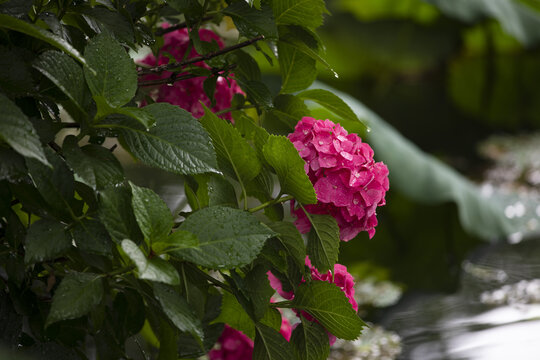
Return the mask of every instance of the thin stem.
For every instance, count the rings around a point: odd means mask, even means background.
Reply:
[[[217,51],[208,53],[203,55],[191,58],[180,62],[176,62],[171,64],[161,65],[148,69],[143,69],[139,70],[138,75],[150,74],[155,73],[159,73],[180,67],[196,63],[201,61],[205,61],[210,59],[224,54],[250,45],[260,40],[264,39],[264,35],[260,35],[256,37],[237,44],[229,47],[226,47]]]
[[[273,308],[293,308],[292,301],[279,301],[281,302],[270,303],[269,306]]]
[[[177,73],[173,73],[170,77],[154,80],[142,81],[138,82],[138,86],[142,87],[143,86],[151,86],[165,84],[172,84],[177,81],[185,80],[197,77],[205,76],[203,75],[190,74],[180,75],[180,77]],[[229,71],[235,68],[237,64],[233,64],[224,68],[212,70],[212,75],[220,75],[221,72]]]
[[[284,197],[278,198],[268,201],[248,210],[251,213],[259,211],[269,206],[279,203],[281,203],[294,199],[294,197],[290,195]]]
[[[226,109],[221,110],[217,112],[215,112],[215,115],[219,116],[220,115],[225,114],[230,112],[239,110],[252,108],[256,108],[256,105],[244,105],[242,106],[234,107]]]
[[[186,22],[183,22],[176,25],[165,28],[157,29],[155,33],[156,36],[161,36],[168,33],[184,28],[188,26]],[[212,19],[214,17],[212,16],[206,16],[201,19],[201,23]]]
[[[104,276],[111,277],[125,274],[130,272],[134,270],[135,269],[135,265],[132,265],[125,267],[112,271],[108,273],[104,274]]]

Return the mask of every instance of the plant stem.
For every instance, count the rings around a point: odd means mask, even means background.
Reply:
[[[294,199],[294,197],[290,195],[284,197],[278,198],[268,201],[248,210],[249,212],[253,213],[275,204],[285,202]]]
[[[188,26],[186,22],[183,22],[176,25],[165,28],[158,29],[154,32],[156,36],[161,36],[168,33],[184,28]],[[201,19],[201,23],[212,19],[214,17],[212,16],[206,16]]]
[[[128,273],[134,270],[135,269],[135,265],[132,265],[125,267],[112,271],[103,275],[110,277],[121,275]]]
[[[292,301],[279,301],[281,302],[270,303],[269,306],[273,308],[292,308]]]
[[[221,110],[217,112],[215,112],[215,115],[219,116],[220,115],[228,113],[234,111],[239,110],[252,108],[256,108],[256,106],[254,105],[246,105],[242,106],[234,107],[230,108]]]
[[[165,84],[172,84],[177,81],[185,80],[197,77],[205,76],[203,75],[190,74],[180,75],[180,77],[177,73],[173,73],[170,77],[160,79],[144,81],[140,81],[137,86],[151,86]],[[212,75],[221,75],[220,72],[228,71],[233,69],[236,67],[235,63],[224,68],[212,70]]]
[[[171,64],[161,65],[148,69],[143,69],[139,70],[138,75],[161,73],[161,72],[170,70],[176,68],[196,63],[201,61],[205,61],[210,59],[224,54],[250,45],[260,40],[264,39],[264,35],[260,35],[256,37],[237,44],[229,47],[226,47],[220,50],[195,57],[180,62],[176,62]]]

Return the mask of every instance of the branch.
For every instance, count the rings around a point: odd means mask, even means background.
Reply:
[[[168,33],[187,27],[187,23],[183,22],[176,25],[168,27],[169,28],[161,28],[156,30],[155,35],[157,36],[161,36]],[[200,21],[203,22],[210,20],[214,17],[212,16],[207,16],[202,18]]]
[[[224,54],[250,45],[260,40],[264,39],[264,35],[260,35],[256,37],[237,44],[229,47],[226,47],[218,51],[212,52],[183,61],[170,64],[160,65],[152,68],[146,69],[141,69],[138,71],[138,75],[153,74],[160,74],[161,72],[170,70],[192,64],[202,61],[205,61],[210,59]]]
[[[197,77],[206,76],[204,75],[189,74],[181,75],[176,74],[178,73],[173,73],[170,77],[153,80],[143,81],[138,82],[138,86],[142,87],[143,86],[149,86],[165,84],[172,84],[177,81],[185,80]],[[233,64],[224,68],[212,70],[212,75],[217,75],[219,76],[221,72],[229,71],[235,68],[237,64]]]

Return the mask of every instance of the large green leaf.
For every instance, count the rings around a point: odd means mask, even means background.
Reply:
[[[265,128],[272,133],[285,135],[293,132],[295,127],[302,117],[311,115],[303,100],[297,96],[289,94],[280,94],[274,98],[274,106],[271,110],[267,111],[263,119],[263,124]]]
[[[355,340],[360,334],[363,326],[365,325],[352,307],[342,290],[334,284],[323,281],[311,281],[313,282],[300,284],[297,289],[293,301],[293,307],[297,309],[306,311],[313,316],[331,333],[337,337],[347,340]]]
[[[200,341],[204,338],[201,321],[196,316],[191,309],[186,301],[172,286],[156,283],[153,284],[154,294],[161,305],[163,310],[167,316],[180,331],[185,331],[190,333]]]
[[[90,253],[112,257],[112,241],[104,225],[97,220],[84,219],[77,223],[71,230],[73,238],[78,249]]]
[[[25,251],[24,260],[27,264],[45,261],[54,259],[66,253],[71,248],[71,240],[61,223],[46,219],[40,219],[32,224],[28,230],[25,241]]]
[[[263,324],[258,323],[256,327],[256,334],[253,353],[253,359],[262,360],[289,360],[294,358],[294,355],[291,344],[277,331]]]
[[[46,165],[50,165],[45,155],[38,136],[32,124],[20,109],[3,94],[0,93],[0,107],[2,111],[0,115],[0,139],[8,143],[17,152],[26,157],[33,158],[41,162]]]
[[[174,285],[178,285],[180,282],[180,278],[176,269],[168,262],[158,257],[151,258],[147,258],[140,248],[132,241],[125,238],[121,243],[122,250],[133,262],[136,265],[138,278],[158,282]]]
[[[300,268],[304,268],[306,253],[306,249],[302,237],[300,233],[297,229],[295,225],[289,222],[274,222],[269,224],[269,227],[278,234],[277,238],[278,237],[282,245],[286,248],[288,253]]]
[[[157,103],[144,107],[156,120],[156,125],[147,131],[143,128],[119,124],[113,125],[118,128],[129,151],[136,157],[147,164],[178,174],[196,174],[208,172],[218,172],[215,153],[211,143],[211,139],[202,126],[190,113],[176,106],[164,103]]]
[[[133,30],[133,26],[127,18],[118,11],[112,11],[103,7],[96,6],[96,7],[89,8],[82,10],[82,15],[85,19],[88,25],[97,33],[108,33],[114,36],[119,41],[133,47],[134,35]]]
[[[302,51],[297,47],[284,42],[278,42],[278,57],[282,82],[281,93],[290,93],[302,90],[310,86],[317,77],[316,60]]]
[[[220,315],[212,323],[225,323],[237,330],[240,331],[253,340],[255,337],[255,325],[253,321],[237,300],[234,295],[228,292],[224,292],[222,299],[221,310]]]
[[[131,204],[131,194],[130,190],[123,186],[107,188],[100,192],[99,205],[99,216],[114,241],[119,243],[124,239],[130,239],[138,243],[142,240],[142,235],[135,218]]]
[[[88,85],[99,108],[103,101],[112,108],[120,107],[128,102],[134,97],[137,87],[137,75],[134,63],[125,50],[118,42],[109,36],[104,34],[99,34],[89,41],[84,53],[88,66],[84,68],[84,73]]]
[[[294,352],[297,360],[324,360],[328,358],[330,349],[328,339],[328,334],[322,326],[316,322],[312,321],[306,321],[303,317],[301,323],[293,330],[290,341],[293,346]]]
[[[69,43],[60,37],[38,26],[12,17],[4,14],[0,14],[0,27],[5,28],[23,33],[46,42],[55,47],[63,51],[84,65],[87,63],[78,51]]]
[[[194,233],[199,239],[199,248],[182,250],[170,253],[194,263],[206,267],[216,269],[227,269],[246,265],[250,263],[256,258],[263,246],[266,239],[274,235],[273,231],[259,222],[259,220],[250,213],[235,209],[219,206],[215,206],[201,209],[189,216],[178,229]]]
[[[228,173],[228,175],[244,183],[256,177],[261,169],[261,164],[255,151],[232,125],[219,118],[206,107],[204,116],[200,119],[201,123],[209,133],[211,137],[218,156],[218,161],[222,169]]]
[[[521,230],[516,219],[508,219],[504,214],[504,206],[501,198],[497,195],[487,198],[482,196],[479,187],[450,167],[434,157],[423,152],[375,114],[368,109],[359,101],[343,93],[322,84],[316,84],[317,87],[323,87],[335,94],[347,103],[359,118],[366,119],[371,129],[368,135],[368,139],[373,147],[378,160],[383,160],[390,170],[390,185],[414,200],[432,204],[452,201],[456,203],[458,207],[461,224],[467,231],[487,240],[493,240]]]
[[[169,209],[163,200],[153,191],[151,189],[139,187],[132,183],[130,183],[132,191],[132,205],[134,213],[140,228],[145,238],[151,243],[167,236],[172,229],[173,225],[173,218]]]
[[[114,155],[107,149],[101,146],[90,144],[79,148],[76,137],[71,135],[64,138],[63,149],[63,153],[68,164],[74,172],[77,180],[89,186],[95,190],[102,190],[108,187],[112,187],[116,186],[124,181],[124,176],[122,166]]]
[[[299,155],[293,144],[286,137],[273,135],[268,138],[267,144],[263,147],[264,155],[268,163],[273,167],[277,174],[280,181],[281,187],[283,192],[291,195],[302,204],[313,204],[317,202],[316,194],[310,181],[305,172],[304,167],[305,162]]]
[[[321,89],[312,89],[301,92],[297,96],[301,99],[313,101],[324,107],[332,112],[346,121],[357,122],[362,123],[362,125],[366,126],[345,102],[333,93],[327,90]]]
[[[514,0],[492,0],[488,1],[482,0],[455,0],[450,2],[442,0],[424,0],[438,7],[443,13],[467,22],[479,21],[484,17],[491,17],[497,19],[501,24],[504,30],[513,36],[523,44],[529,46],[540,42],[540,14],[534,10],[519,2]]]
[[[189,248],[197,248],[199,244],[198,238],[193,234],[186,231],[177,230],[165,238],[158,239],[158,241],[152,242],[151,246],[153,251],[158,254]]]
[[[313,265],[322,273],[333,269],[338,259],[340,242],[339,233],[339,228],[335,219],[329,215],[325,215],[307,214],[312,226],[311,230],[308,236],[307,252]]]
[[[310,57],[319,62],[327,68],[330,68],[330,66],[320,53],[321,49],[320,41],[316,34],[305,28],[292,25],[294,26],[281,26],[278,28],[279,32],[279,42],[284,43],[293,47]]]
[[[272,9],[265,5],[262,6],[260,10],[249,6],[245,1],[239,1],[233,3],[222,11],[223,13],[231,17],[233,20],[241,35],[248,37],[253,37],[260,34],[265,36],[265,38],[277,38],[277,30],[272,13]]]
[[[319,27],[323,22],[323,14],[328,12],[327,11],[324,0],[274,0],[272,3],[273,10],[276,22],[279,25],[286,24],[297,25],[314,28]]]
[[[88,103],[89,97],[88,89],[86,85],[82,68],[74,60],[64,53],[57,51],[50,50],[44,52],[34,61],[33,66],[43,74],[67,95],[80,110],[84,112]]]
[[[50,311],[46,321],[46,326],[61,320],[74,319],[82,316],[91,311],[94,307],[100,303],[103,296],[103,288],[101,276],[90,273],[69,273],[62,281],[54,294]]]

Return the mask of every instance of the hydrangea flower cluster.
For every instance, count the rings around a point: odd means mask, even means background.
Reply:
[[[349,134],[343,127],[329,120],[319,120],[309,117],[305,117],[296,125],[295,131],[287,136],[305,161],[305,170],[314,187],[318,200],[317,204],[304,206],[307,212],[314,214],[329,214],[335,218],[340,228],[340,239],[344,241],[352,240],[360,231],[367,231],[371,239],[375,233],[375,226],[377,225],[376,208],[385,204],[385,195],[389,187],[388,170],[385,164],[374,161],[372,148],[361,140],[359,136],[353,133]],[[291,211],[297,218],[295,224],[301,233],[307,233],[311,227],[309,220],[302,209],[294,209],[294,200],[291,204]]]
[[[343,292],[354,310],[358,312],[358,305],[355,299],[354,279],[345,266],[340,264],[335,264],[334,267],[333,272],[329,270],[325,273],[321,273],[312,265],[308,256],[306,255],[305,264],[310,270],[312,280],[325,281],[337,285]],[[282,297],[288,300],[292,300],[294,297],[294,292],[287,292],[283,290],[281,281],[269,271],[267,273],[270,284]],[[302,315],[309,321],[314,321],[315,319],[306,312],[302,311]],[[336,339],[332,334],[328,333],[331,346],[334,343]],[[301,279],[303,283],[305,280]]]
[[[254,343],[250,338],[241,332],[227,325],[226,324],[224,330],[217,342],[217,346],[208,353],[209,359],[212,360],[251,360],[252,358]],[[285,339],[289,342],[292,332],[292,327],[286,318],[282,317],[282,322],[280,332]]]
[[[206,77],[196,77],[194,78],[173,82],[173,84],[164,84],[159,87],[153,96],[156,102],[166,102],[180,107],[192,113],[194,117],[199,118],[204,115],[204,111],[200,101],[210,108],[211,101],[204,92],[203,84]],[[164,45],[160,50],[160,54],[158,60],[152,53],[139,62],[151,66],[155,66],[169,63],[169,59],[165,54],[167,53],[171,55],[178,61],[195,57],[200,55],[192,47],[190,52],[186,57],[186,52],[189,48],[189,36],[186,28],[164,34]],[[243,93],[234,79],[219,77],[216,84],[215,93],[216,104],[212,109],[214,112],[230,108],[234,94],[239,93]],[[220,38],[212,31],[205,29],[199,29],[199,36],[202,41],[211,42],[215,41],[222,49],[224,45]],[[171,72],[164,72],[159,75],[147,75],[143,80],[152,80],[171,77]],[[201,61],[194,64],[195,66],[210,69],[208,65]],[[220,116],[225,119],[230,120],[233,118],[229,112]]]

